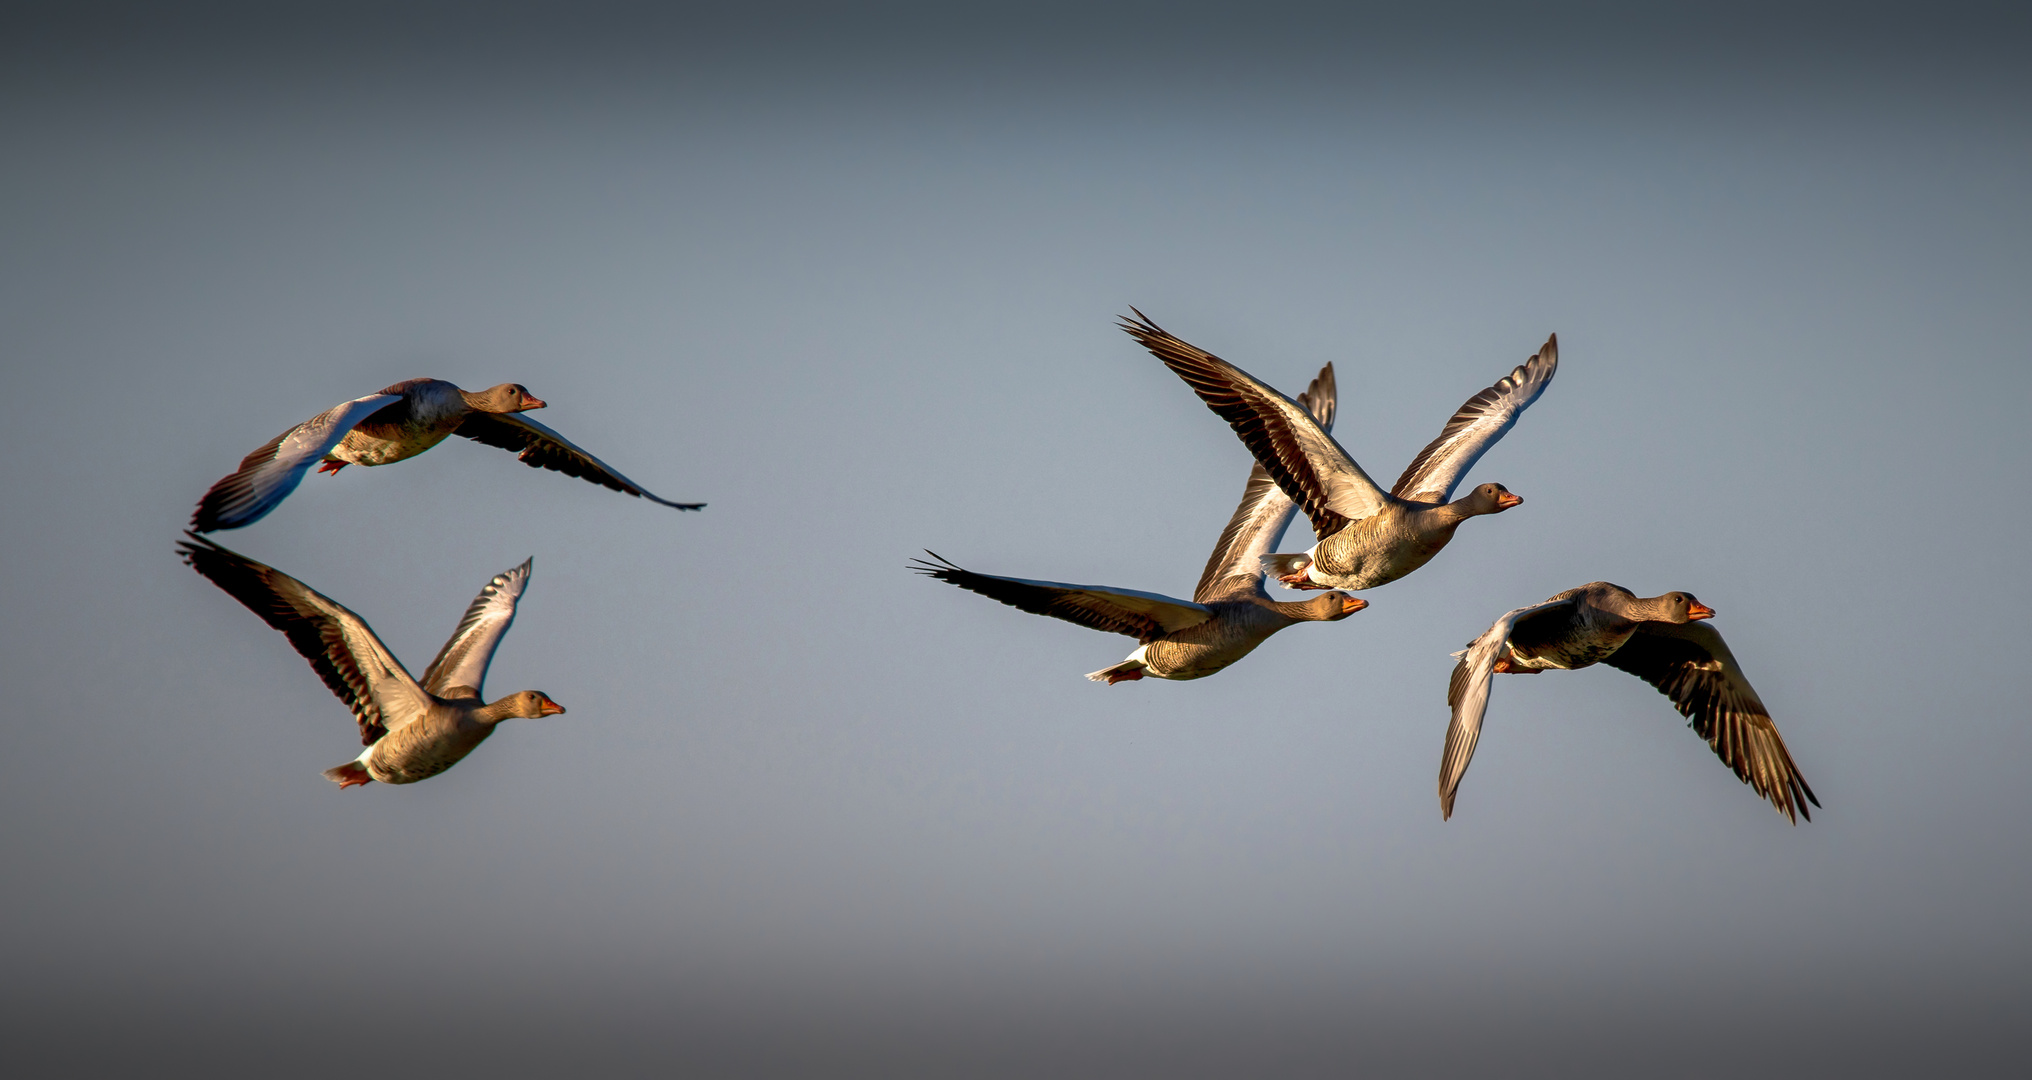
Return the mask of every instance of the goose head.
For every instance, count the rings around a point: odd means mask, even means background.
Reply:
[[[565,708],[540,691],[528,690],[510,696],[503,704],[507,704],[507,715],[520,718],[531,719],[564,714]]]
[[[1652,603],[1663,613],[1655,616],[1656,620],[1676,624],[1682,624],[1711,618],[1716,615],[1715,610],[1703,604],[1690,594],[1683,592],[1671,592],[1658,597]]]
[[[1477,487],[1461,502],[1465,504],[1464,508],[1471,514],[1493,514],[1502,512],[1521,504],[1523,500],[1498,483],[1486,483]]]
[[[530,394],[522,384],[503,383],[477,393],[462,393],[468,405],[476,411],[491,413],[512,413],[544,408],[546,403]]]
[[[1339,621],[1367,607],[1367,601],[1340,590],[1333,590],[1324,593],[1310,601],[1306,602],[1305,606],[1312,609],[1313,616],[1320,621]]]

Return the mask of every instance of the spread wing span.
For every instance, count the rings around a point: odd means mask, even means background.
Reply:
[[[1444,819],[1450,819],[1458,787],[1473,756],[1488,701],[1494,665],[1517,623],[1523,618],[1564,606],[1571,607],[1571,601],[1556,599],[1507,612],[1463,651],[1450,679],[1448,696],[1451,718],[1446,735],[1439,777],[1439,793]]]
[[[1620,649],[1602,662],[1637,676],[1667,695],[1692,728],[1730,769],[1789,819],[1811,818],[1806,804],[1821,805],[1801,775],[1765,706],[1752,688],[1717,629],[1704,622],[1677,624],[1647,621]]]
[[[1306,513],[1318,538],[1338,533],[1349,521],[1371,516],[1387,505],[1387,496],[1306,409],[1237,367],[1166,332],[1137,310],[1135,319],[1124,317],[1119,325],[1181,377],[1215,413],[1228,422],[1270,476]]]
[[[429,693],[442,697],[482,696],[484,680],[497,646],[512,624],[518,602],[529,580],[534,560],[527,560],[521,565],[494,577],[473,600],[453,634],[427,669],[421,683]]]
[[[1391,490],[1394,496],[1413,502],[1442,503],[1450,501],[1457,486],[1477,460],[1513,426],[1523,411],[1541,395],[1556,373],[1558,362],[1557,338],[1554,334],[1532,359],[1465,402],[1447,422],[1440,435],[1417,455]]]
[[[912,570],[975,592],[1030,613],[1054,617],[1094,629],[1128,635],[1146,643],[1166,634],[1208,621],[1214,612],[1201,604],[1134,590],[992,576],[965,570],[933,552],[926,552],[935,561],[917,560],[910,566]]]
[[[381,408],[401,400],[401,395],[384,393],[355,399],[335,407],[285,431],[244,458],[237,471],[213,484],[197,506],[190,525],[197,533],[237,528],[253,523],[269,513],[294,490],[308,470],[334,448],[356,425]]]
[[[1259,462],[1252,467],[1240,505],[1223,531],[1195,589],[1192,599],[1203,602],[1234,591],[1261,591],[1263,574],[1260,557],[1272,553],[1281,541],[1297,506],[1275,483]],[[1296,402],[1312,413],[1322,430],[1330,433],[1336,409],[1336,386],[1332,363],[1328,363]]]
[[[681,510],[701,510],[705,503],[677,503],[656,496],[551,429],[519,413],[474,413],[468,415],[456,430],[457,434],[484,444],[518,452],[519,459],[531,467],[554,470],[569,476],[585,479],[608,488]]]
[[[188,564],[283,634],[356,717],[363,745],[371,745],[390,731],[421,717],[429,707],[429,698],[363,620],[349,610],[285,574],[222,547],[192,532],[178,550]]]

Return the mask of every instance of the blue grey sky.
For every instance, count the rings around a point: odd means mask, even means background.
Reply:
[[[0,527],[0,676],[11,708],[0,787],[5,1038],[48,1072],[115,1067],[252,1075],[685,1071],[695,1075],[1814,1075],[2009,1074],[2032,961],[2032,737],[2022,691],[2032,226],[2026,21],[2003,7],[1103,7],[505,7],[16,7],[0,18],[0,425],[11,449]],[[1459,403],[1560,334],[1559,379],[1472,474],[1524,496],[1344,623],[1294,628],[1211,680],[1098,687],[1081,678],[1134,646],[907,574],[922,547],[981,571],[1188,594],[1251,464],[1227,426],[1111,323],[1129,307],[1293,392],[1329,359],[1340,373],[1339,441],[1377,476],[1393,477]],[[487,578],[533,555],[534,578],[489,690],[544,689],[571,712],[511,727],[429,784],[340,792],[317,773],[358,753],[351,719],[280,636],[175,559],[172,544],[203,490],[274,433],[340,401],[425,374],[474,388],[515,380],[551,403],[538,417],[663,496],[711,503],[683,516],[455,440],[408,464],[311,478],[267,520],[218,538],[348,604],[419,670]],[[1769,706],[1824,809],[1795,829],[1735,780],[1652,689],[1609,668],[1501,682],[1452,822],[1434,794],[1452,652],[1505,611],[1593,579],[1701,597]]]

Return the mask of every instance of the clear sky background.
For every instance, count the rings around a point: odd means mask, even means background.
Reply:
[[[2026,24],[2002,6],[1575,8],[1052,7],[694,10],[483,6],[13,7],[0,20],[0,432],[0,668],[9,736],[0,774],[0,1029],[16,1056],[44,1064],[282,1075],[659,1069],[705,1073],[1823,1075],[2011,1072],[2032,987],[2032,735],[2024,697],[2032,178]],[[1128,307],[1294,392],[1328,359],[1340,372],[1339,440],[1377,477],[1392,478],[1459,403],[1560,334],[1559,379],[1472,474],[1524,496],[1342,624],[1295,627],[1212,680],[1100,687],[1083,680],[1134,642],[1023,614],[904,571],[926,546],[980,571],[1187,594],[1247,475],[1248,453],[1177,379],[1111,325]],[[534,555],[533,581],[488,689],[542,688],[570,714],[512,724],[455,770],[420,786],[340,791],[317,774],[359,752],[351,719],[280,636],[175,559],[172,544],[202,491],[274,433],[338,402],[423,374],[478,388],[518,380],[552,405],[538,416],[663,496],[712,504],[681,516],[456,439],[405,465],[312,478],[268,520],[218,538],[352,606],[418,671],[488,577]],[[1651,688],[1608,668],[1501,682],[1453,822],[1434,794],[1452,652],[1507,610],[1597,578],[1708,602],[1825,807],[1795,829],[1734,779]]]

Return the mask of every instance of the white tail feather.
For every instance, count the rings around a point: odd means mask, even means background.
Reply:
[[[1311,557],[1305,553],[1266,554],[1259,559],[1262,570],[1273,578],[1281,578],[1305,570],[1312,562]]]
[[[1089,680],[1111,684],[1127,677],[1140,677],[1140,673],[1148,667],[1140,658],[1132,657],[1112,666],[1086,675]]]
[[[327,779],[344,786],[355,786],[371,782],[373,778],[362,761],[357,760],[324,771],[323,775]]]

